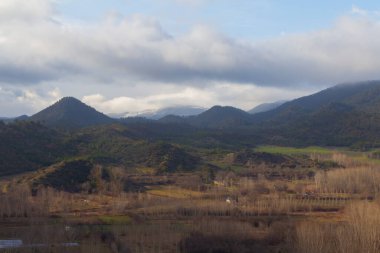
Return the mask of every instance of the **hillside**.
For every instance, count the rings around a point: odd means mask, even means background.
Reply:
[[[240,151],[236,152],[227,154],[225,158],[224,157],[224,162],[228,164],[247,167],[252,169],[254,168],[261,167],[279,169],[289,168],[293,169],[310,168],[315,168],[324,169],[334,167],[338,165],[330,161],[328,162],[324,161],[312,160],[309,156],[305,155],[287,155],[276,153],[257,152],[253,152],[252,150],[247,149]]]
[[[30,117],[29,120],[39,122],[47,126],[52,127],[71,129],[112,123],[114,120],[103,114],[97,111],[93,108],[72,97],[65,97],[60,100],[54,104]]]
[[[170,172],[184,170],[196,170],[200,164],[200,158],[190,154],[180,147],[161,141],[150,141],[136,133],[134,129],[118,124],[111,125],[99,126],[83,129],[70,137],[67,141],[67,145],[72,150],[76,150],[74,156],[83,157],[97,164],[109,166],[121,166],[130,171],[134,171],[138,168],[149,167],[155,168],[161,172]]]
[[[76,161],[63,162],[56,164],[52,166],[47,169],[39,171],[40,176],[33,180],[33,183],[36,187],[40,185],[52,187],[59,190],[63,190],[69,192],[78,192],[84,189],[84,184],[89,182],[92,170],[94,169],[94,166],[91,162],[83,160],[74,160]]]
[[[0,122],[0,152],[3,154],[0,157],[0,176],[12,175],[27,172],[34,171],[69,159],[84,159],[92,163],[104,166],[119,166],[123,168],[127,171],[135,171],[139,168],[151,167],[161,173],[181,171],[197,170],[202,166],[203,162],[200,157],[189,153],[178,145],[172,145],[170,143],[159,141],[159,136],[155,142],[148,139],[143,128],[132,129],[120,124],[103,125],[80,129],[75,132],[67,133],[58,129],[52,129],[35,122],[24,121],[16,123],[6,124]]]
[[[380,81],[369,81],[363,82],[337,85],[331,88],[326,89],[312,95],[299,98],[289,102],[287,102],[275,109],[270,111],[257,114],[253,116],[255,121],[270,120],[278,120],[278,121],[301,117],[317,111],[324,107],[334,104],[340,104],[352,107],[354,110],[370,113],[376,113],[380,105]]]
[[[32,171],[55,162],[67,151],[64,143],[63,142],[63,134],[57,131],[53,130],[34,122],[19,122],[7,124],[0,122],[0,176],[21,173],[27,171]]]
[[[335,146],[364,146],[377,147],[380,143],[380,136],[378,135],[380,128],[380,114],[377,112],[380,107],[380,81],[372,81],[352,84],[338,85],[309,96],[304,97],[288,102],[274,110],[253,115],[253,128],[261,134],[264,138],[263,142],[287,145],[312,145]]]
[[[248,111],[248,113],[253,114],[255,114],[269,111],[279,107],[280,106],[286,102],[287,101],[276,101],[278,102],[268,103],[264,103],[259,105]]]
[[[145,161],[146,166],[158,169],[158,172],[163,172],[194,171],[199,167],[201,160],[200,158],[190,154],[184,150],[176,146],[164,143],[155,144],[150,146],[148,150],[148,154],[146,162]]]

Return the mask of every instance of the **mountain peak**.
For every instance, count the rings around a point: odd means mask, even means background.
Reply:
[[[208,110],[202,113],[201,115],[210,114],[214,114],[223,113],[224,115],[227,114],[232,114],[236,115],[237,114],[244,115],[248,115],[249,114],[240,109],[230,106],[225,106],[215,105]]]
[[[110,123],[114,121],[104,114],[97,111],[93,108],[89,106],[77,99],[73,97],[64,97],[52,105],[32,116],[30,120],[34,121],[38,121],[48,126],[54,127],[67,128],[77,128]]]
[[[77,102],[82,103],[79,99],[75,98],[76,97],[66,96],[68,97],[63,97],[57,102]]]
[[[250,115],[246,112],[240,109],[234,107],[228,106],[224,106],[216,105],[192,119],[192,123],[199,126],[206,127],[210,127],[227,128],[234,125],[244,125],[250,121]]]

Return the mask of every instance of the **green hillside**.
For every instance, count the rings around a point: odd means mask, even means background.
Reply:
[[[0,123],[0,176],[21,173],[27,171],[32,171],[44,166],[49,165],[59,160],[67,151],[63,139],[63,134],[55,130],[50,129],[40,124],[31,122],[20,122],[12,123],[7,125],[1,122]]]

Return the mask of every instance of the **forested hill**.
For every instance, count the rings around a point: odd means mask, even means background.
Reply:
[[[83,103],[77,99],[72,97],[66,97],[45,109],[30,117],[29,120],[39,122],[47,126],[54,127],[70,129],[97,125],[108,124],[115,121],[104,114],[97,111],[93,108]]]
[[[380,145],[380,81],[371,81],[367,82],[338,85],[309,96],[303,97],[286,103],[274,110],[253,115],[252,125],[260,135],[265,137],[265,142],[288,145],[313,145],[336,146],[351,146],[376,147]]]

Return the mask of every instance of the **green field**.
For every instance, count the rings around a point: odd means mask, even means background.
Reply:
[[[314,146],[302,148],[289,147],[273,146],[260,146],[254,149],[257,152],[275,153],[280,154],[290,155],[301,154],[305,154],[307,155],[312,154],[332,154],[337,149],[332,149],[321,147]]]

